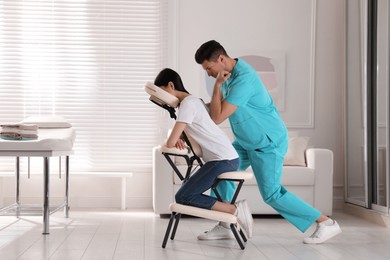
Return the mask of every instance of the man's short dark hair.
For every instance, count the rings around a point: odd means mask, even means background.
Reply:
[[[195,59],[198,64],[202,64],[205,60],[212,61],[216,61],[219,56],[219,55],[224,54],[222,55],[228,56],[224,48],[221,44],[214,40],[209,40],[211,41],[206,42],[199,47],[195,54]]]

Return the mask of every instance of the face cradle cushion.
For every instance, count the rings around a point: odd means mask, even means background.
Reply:
[[[155,103],[161,106],[167,105],[170,107],[175,108],[177,107],[179,103],[179,99],[176,97],[170,94],[159,87],[150,82],[147,82],[145,86],[145,90],[150,96],[150,100]]]

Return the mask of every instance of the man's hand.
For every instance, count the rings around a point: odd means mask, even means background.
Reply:
[[[216,82],[219,86],[225,82],[231,75],[231,73],[227,71],[220,71],[217,76],[216,78]]]

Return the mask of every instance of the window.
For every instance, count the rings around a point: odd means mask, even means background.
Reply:
[[[28,116],[37,115],[62,115],[70,122],[76,130],[75,154],[71,160],[71,171],[82,172],[104,171],[109,172],[125,171],[151,172],[152,162],[152,147],[160,142],[158,123],[162,112],[148,100],[148,96],[143,89],[145,82],[153,79],[166,62],[166,49],[167,5],[166,0],[89,0],[81,1],[59,0],[16,0],[8,1],[2,0],[0,6],[0,122],[17,122]],[[14,158],[0,158],[0,170],[14,170]]]

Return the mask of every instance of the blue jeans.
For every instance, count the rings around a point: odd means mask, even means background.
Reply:
[[[238,167],[239,163],[239,159],[238,158],[231,160],[226,160],[210,161],[206,163],[187,180],[181,187],[176,194],[175,197],[176,202],[180,204],[192,206],[207,209],[211,209],[217,200],[215,197],[202,194],[206,191],[210,189],[215,181],[219,175],[225,172],[232,171],[236,171]]]

